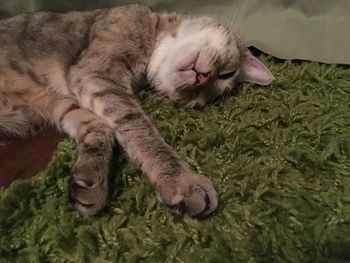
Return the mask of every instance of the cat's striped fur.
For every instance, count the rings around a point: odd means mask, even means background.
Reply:
[[[120,143],[133,161],[148,177],[156,192],[158,199],[180,213],[186,212],[193,216],[206,216],[216,208],[218,203],[217,195],[209,180],[194,173],[188,165],[166,144],[142,109],[133,91],[147,82],[176,102],[190,107],[203,105],[229,89],[244,75],[240,69],[247,52],[235,36],[213,19],[192,20],[183,16],[153,13],[148,7],[136,5],[122,7],[84,12],[73,12],[62,14],[43,12],[20,15],[0,21],[0,138],[2,142],[12,136],[24,136],[33,132],[44,124],[50,123],[65,131],[77,141],[78,158],[72,173],[70,193],[74,206],[84,214],[89,215],[95,214],[106,204],[108,184],[107,177],[115,139]],[[175,85],[174,81],[179,81],[180,77],[166,79],[167,59],[162,43],[175,39],[191,27],[199,31],[206,27],[220,31],[228,39],[220,41],[223,47],[230,50],[224,59],[214,52],[206,52],[212,56],[205,58],[198,55],[204,65],[209,65],[214,68],[199,77],[200,85],[185,84],[189,80],[184,78],[181,83]],[[219,83],[216,82],[221,71],[227,70],[231,76]],[[216,88],[198,91],[198,86],[202,87],[211,85]],[[174,74],[188,69],[179,68]]]

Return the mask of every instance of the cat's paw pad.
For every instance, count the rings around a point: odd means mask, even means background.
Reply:
[[[201,218],[205,217],[214,211],[218,204],[218,199],[216,191],[209,180],[204,177],[196,175],[192,175],[188,176],[182,176],[178,179],[172,178],[163,179],[156,183],[155,187],[157,198],[171,208],[178,214],[182,216],[186,213],[193,217]]]
[[[69,194],[70,200],[74,207],[83,214],[89,216],[94,215],[100,211],[105,205],[107,200],[108,190],[108,185],[107,178],[95,172],[94,174],[90,174],[78,173],[75,169],[72,173],[70,177],[69,190]]]

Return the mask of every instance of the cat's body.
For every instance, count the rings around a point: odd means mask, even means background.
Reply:
[[[178,15],[153,13],[148,7],[134,5],[86,12],[72,12],[65,14],[41,13],[25,14],[0,21],[0,141],[12,136],[24,136],[46,123],[52,123],[77,140],[78,158],[73,170],[70,192],[74,206],[86,215],[96,214],[105,204],[108,191],[107,175],[115,139],[120,143],[133,161],[148,177],[156,192],[158,199],[180,213],[188,212],[191,216],[205,216],[215,209],[218,203],[216,191],[208,180],[194,173],[164,141],[142,110],[134,93],[137,88],[148,84],[177,103],[189,107],[201,107],[231,89],[236,82],[245,80],[263,84],[271,82],[272,76],[244,47],[229,30],[213,19],[207,18],[193,19]]]

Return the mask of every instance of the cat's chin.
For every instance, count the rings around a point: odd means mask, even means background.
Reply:
[[[186,46],[179,48],[176,52],[175,67],[179,70],[186,71],[184,70],[189,70],[195,67],[200,53],[200,49],[198,47],[194,46]]]

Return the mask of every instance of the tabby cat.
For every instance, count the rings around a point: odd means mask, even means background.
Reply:
[[[256,58],[252,55],[236,35],[218,21],[207,17],[195,18],[177,14],[157,13],[142,5],[126,6],[82,12],[70,12],[63,14],[44,12],[17,15],[0,21],[0,134],[2,143],[10,137],[28,135],[44,124],[53,124],[76,139],[78,156],[71,175],[70,195],[73,206],[85,215],[94,215],[105,206],[108,192],[108,173],[115,140],[123,147],[133,161],[147,176],[154,189],[159,200],[180,214],[186,213],[195,217],[205,217],[218,206],[217,194],[209,180],[196,174],[164,141],[142,109],[134,92],[146,84],[178,105],[190,108],[200,108],[229,91],[239,82],[248,81],[263,85],[269,85],[274,78],[269,70]]]

